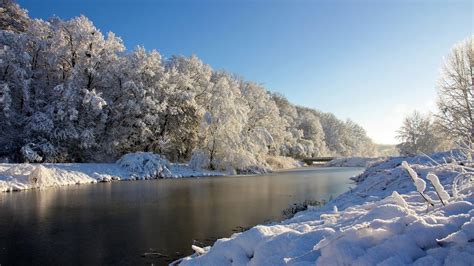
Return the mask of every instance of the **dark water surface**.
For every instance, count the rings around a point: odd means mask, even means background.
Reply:
[[[191,247],[194,239],[209,245],[214,238],[230,236],[239,227],[247,227],[273,220],[283,220],[282,211],[292,204],[308,200],[328,199],[331,195],[336,196],[348,190],[351,184],[350,177],[361,172],[362,168],[303,168],[299,169],[255,176],[213,177],[194,179],[160,180],[106,183],[55,188],[43,190],[35,190],[12,193],[0,193],[0,265],[121,265],[166,264],[167,260],[192,253]],[[160,258],[157,254],[144,256],[146,252],[153,253],[158,252],[171,257]]]

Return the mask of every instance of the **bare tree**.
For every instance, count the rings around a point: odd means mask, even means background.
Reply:
[[[474,89],[472,86],[474,59],[474,45],[472,37],[454,46],[447,58],[442,69],[438,94],[439,98],[438,102],[439,112],[437,116],[439,124],[444,131],[451,136],[457,139],[468,143],[474,140]]]

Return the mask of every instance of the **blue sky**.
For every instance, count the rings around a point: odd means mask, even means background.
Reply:
[[[395,134],[404,116],[415,109],[427,112],[435,109],[437,79],[443,58],[454,44],[472,35],[473,23],[473,6],[471,1],[410,1],[406,0],[378,1],[322,1],[216,0],[187,1],[175,0],[162,1],[86,0],[19,0],[20,5],[28,10],[31,17],[46,19],[54,15],[67,19],[82,14],[90,18],[98,28],[104,32],[111,31],[122,37],[128,50],[142,44],[148,49],[157,49],[165,58],[175,54],[188,55],[195,54],[216,69],[224,69],[266,86],[269,90],[281,92],[293,103],[333,113],[343,119],[350,118],[365,127],[369,134],[377,143],[396,143]]]

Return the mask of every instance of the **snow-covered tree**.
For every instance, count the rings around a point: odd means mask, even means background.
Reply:
[[[46,21],[29,18],[26,12],[10,0],[3,0],[0,10],[0,90],[0,156],[32,162],[87,161],[114,161],[126,153],[142,151],[160,153],[172,161],[191,161],[194,166],[245,172],[265,169],[270,162],[282,162],[281,155],[300,158],[330,154],[341,155],[369,154],[372,143],[361,127],[354,123],[340,121],[334,115],[292,105],[284,96],[269,93],[264,87],[221,71],[215,71],[196,56],[174,56],[164,60],[157,51],[148,51],[141,47],[126,53],[122,40],[111,33],[104,35],[84,16],[64,20],[54,17]]]
[[[174,84],[179,89],[193,92],[195,100],[200,106],[207,107],[208,105],[207,101],[210,97],[211,87],[212,86],[211,81],[212,71],[211,67],[203,63],[197,56],[194,55],[190,57],[178,56],[173,56],[164,63],[168,72],[172,73],[170,76],[170,82]]]
[[[398,131],[397,138],[402,142],[397,147],[401,155],[414,155],[422,153],[430,154],[443,148],[444,139],[441,132],[438,132],[430,116],[421,114],[416,111],[404,119],[402,127]]]
[[[172,160],[187,161],[198,144],[198,140],[200,125],[210,99],[211,77],[212,71],[210,67],[204,64],[194,55],[190,57],[174,56],[169,60],[165,62],[165,67],[169,77],[168,83],[169,87],[167,91],[167,105],[162,115],[161,126],[162,124],[161,134],[163,146],[162,152]]]
[[[200,156],[207,156],[208,167],[211,169],[219,169],[228,170],[239,167],[244,167],[252,163],[244,162],[239,163],[239,165],[234,165],[238,162],[236,157],[240,154],[244,156],[245,151],[241,145],[241,132],[244,126],[246,112],[245,107],[242,103],[238,82],[228,74],[223,72],[214,72],[211,81],[213,85],[210,89],[210,93],[211,97],[208,102],[208,108],[202,120],[200,138],[197,154]]]
[[[11,115],[11,101],[12,103],[11,93],[8,84],[4,83],[3,83],[1,84],[0,85],[0,119],[2,128],[9,125],[12,122],[10,117]]]
[[[160,115],[165,107],[164,97],[164,87],[166,86],[167,76],[161,61],[161,55],[155,51],[147,52],[143,47],[139,47],[134,51],[128,55],[119,63],[119,67],[114,75],[114,80],[115,90],[110,91],[111,102],[109,118],[107,122],[106,140],[107,146],[111,149],[107,152],[117,155],[121,155],[128,152],[143,151],[158,151],[159,147],[160,119]]]
[[[468,143],[474,141],[474,89],[472,84],[474,72],[474,45],[473,36],[454,46],[445,61],[439,82],[439,89],[438,93],[439,97],[438,103],[439,111],[437,115],[438,121],[445,132],[449,135]]]
[[[345,145],[348,151],[345,155],[352,156],[374,156],[376,153],[376,146],[368,136],[364,128],[359,125],[351,120],[347,120],[345,124]]]
[[[303,141],[298,141],[305,146],[306,154],[307,157],[323,156],[327,154],[327,148],[326,146],[324,132],[319,119],[315,111],[307,108],[297,108],[298,112],[298,123],[297,128],[301,130],[303,134],[302,139]]]
[[[275,155],[279,154],[279,149],[284,140],[285,122],[280,116],[278,108],[268,92],[262,87],[250,82],[241,81],[240,84],[240,90],[244,103],[247,107],[247,111],[244,128],[242,133],[243,143],[247,150],[248,150],[257,156],[259,160],[263,160],[265,156],[269,154]]]
[[[28,27],[29,22],[29,18],[26,10],[23,9],[17,4],[12,0],[0,0],[0,29],[2,30],[14,32],[18,33],[19,32],[24,32]]]
[[[329,150],[331,155],[349,155],[350,151],[346,145],[344,140],[347,133],[345,129],[345,123],[342,121],[336,118],[336,116],[330,113],[321,113],[320,118],[322,127],[325,134],[325,138],[326,144]]]
[[[279,111],[279,116],[283,119],[285,128],[283,134],[283,143],[280,147],[280,154],[284,156],[289,156],[293,155],[294,148],[297,146],[297,140],[301,138],[303,134],[302,130],[297,129],[297,121],[298,113],[296,107],[289,102],[283,95],[276,93],[272,93],[272,99],[275,103]]]
[[[3,30],[0,33],[0,75],[1,105],[2,130],[0,130],[0,156],[5,156],[14,157],[23,143],[24,135],[21,129],[24,125],[24,121],[27,115],[31,114],[30,103],[30,66],[29,61],[30,57],[27,51],[27,40],[25,35]]]

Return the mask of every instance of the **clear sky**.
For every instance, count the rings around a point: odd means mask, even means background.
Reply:
[[[122,0],[19,0],[20,5],[28,10],[31,17],[46,19],[54,15],[67,19],[83,14],[90,18],[98,28],[104,32],[111,31],[122,37],[128,50],[142,44],[148,49],[157,49],[165,58],[175,54],[188,55],[195,54],[216,69],[224,69],[266,86],[268,90],[281,92],[293,103],[333,113],[343,119],[349,118],[362,125],[377,143],[396,143],[394,136],[404,116],[415,109],[423,111],[435,110],[436,92],[436,83],[443,58],[454,44],[472,35],[473,23],[473,4],[470,0],[420,1],[397,0],[387,1],[357,1],[243,0],[239,1],[223,0],[168,1]]]

